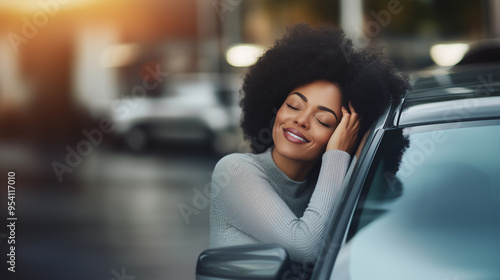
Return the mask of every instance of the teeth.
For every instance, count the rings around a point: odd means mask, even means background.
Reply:
[[[304,142],[308,142],[306,140],[288,131],[286,131],[288,134],[295,138],[300,140]]]

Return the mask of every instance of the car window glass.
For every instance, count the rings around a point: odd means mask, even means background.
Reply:
[[[349,228],[345,243],[336,261],[332,278],[347,279],[497,279],[500,275],[500,196],[500,124],[468,127],[457,125],[453,129],[429,131],[401,130],[388,131],[382,141],[364,186]]]

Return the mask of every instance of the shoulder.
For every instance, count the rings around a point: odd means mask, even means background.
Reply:
[[[254,154],[246,153],[233,153],[225,156],[221,158],[218,162],[216,166],[222,166],[234,164],[251,164],[255,162],[255,156]]]
[[[255,155],[247,153],[233,153],[225,156],[220,159],[217,163],[215,168],[217,169],[230,167],[233,166],[237,166],[254,165],[258,164],[255,159]]]
[[[236,153],[225,156],[219,160],[214,169],[211,182],[212,196],[213,199],[218,196],[222,196],[218,200],[228,197],[239,197],[244,193],[251,190],[256,186],[261,185],[262,179],[266,180],[266,176],[263,168],[256,159],[256,155],[252,154],[246,154]],[[224,195],[219,195],[221,193]]]
[[[214,169],[213,177],[228,176],[232,177],[241,176],[247,173],[263,172],[263,169],[259,162],[255,159],[257,155],[248,153],[234,153],[225,156],[218,161]]]

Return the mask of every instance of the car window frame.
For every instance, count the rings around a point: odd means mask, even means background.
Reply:
[[[331,274],[335,260],[344,241],[346,232],[350,224],[354,211],[346,211],[356,206],[360,192],[360,188],[364,185],[364,181],[368,172],[368,168],[371,164],[381,140],[385,132],[383,128],[372,129],[372,131],[367,137],[366,141],[360,152],[360,156],[353,162],[354,166],[351,173],[346,176],[344,183],[344,193],[341,195],[342,199],[334,211],[336,212],[333,219],[329,225],[329,231],[322,250],[320,257],[317,261],[311,279],[328,279]]]

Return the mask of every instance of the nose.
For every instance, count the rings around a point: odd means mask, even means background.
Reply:
[[[297,114],[294,119],[294,124],[295,124],[305,129],[309,129],[310,125],[307,114],[304,112],[305,113]]]

